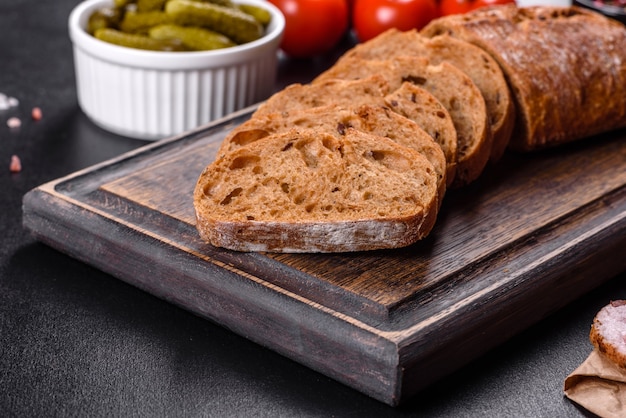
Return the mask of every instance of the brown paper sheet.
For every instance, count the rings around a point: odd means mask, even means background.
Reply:
[[[626,418],[626,370],[620,368],[595,350],[594,350],[582,364],[565,379],[564,388],[565,396],[589,411],[603,418]]]

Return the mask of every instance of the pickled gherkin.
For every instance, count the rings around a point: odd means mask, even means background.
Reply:
[[[137,12],[144,12],[162,10],[165,4],[166,0],[137,0]]]
[[[87,33],[94,34],[96,30],[102,28],[106,28],[117,27],[120,22],[122,13],[119,9],[115,8],[105,7],[107,8],[102,8],[91,14],[88,20],[87,27]]]
[[[230,0],[193,0],[196,1],[201,2],[212,3],[218,5],[229,7],[235,7],[235,4]]]
[[[127,11],[124,16],[119,26],[122,31],[131,33],[136,32],[147,32],[151,27],[172,22],[172,18],[163,11],[151,11],[147,12]]]
[[[187,48],[191,50],[210,50],[224,48],[237,45],[225,36],[219,33],[210,30],[197,27],[185,27],[177,25],[159,25],[149,29],[149,36],[154,39],[164,40],[171,39],[177,39]]]
[[[114,6],[117,8],[123,8],[131,4],[135,4],[136,2],[136,0],[114,0]]]
[[[239,4],[237,7],[244,12],[250,15],[256,19],[261,25],[265,27],[270,23],[271,19],[271,14],[268,10],[254,5],[248,4]]]
[[[99,39],[116,45],[139,49],[158,51],[184,51],[185,49],[180,41],[170,39],[164,40],[159,40],[151,38],[145,35],[125,33],[111,28],[97,29],[94,36]]]
[[[173,17],[175,23],[182,25],[186,25],[204,27],[221,33],[238,43],[244,43],[253,41],[260,38],[263,34],[263,27],[256,19],[238,9],[189,0],[171,0],[166,3],[165,11]]]
[[[260,6],[236,3],[232,0],[113,0],[114,6],[105,6],[93,12],[88,21],[86,31],[101,40],[126,47],[160,51],[182,51],[207,50],[230,47],[256,40],[262,37],[271,19],[271,13]]]

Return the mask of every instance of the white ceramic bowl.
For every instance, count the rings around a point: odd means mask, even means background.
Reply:
[[[285,25],[284,17],[278,9],[264,0],[236,0],[237,2],[258,5],[270,11],[272,19],[263,37],[253,42],[219,50],[191,52],[156,52],[123,47],[100,41],[86,32],[88,17],[97,9],[112,4],[112,0],[87,0],[76,7],[69,16],[69,33],[73,44],[78,100],[81,109],[94,123],[116,134],[142,139],[153,140],[177,134],[199,126],[265,99],[272,93],[277,69],[277,53]]]

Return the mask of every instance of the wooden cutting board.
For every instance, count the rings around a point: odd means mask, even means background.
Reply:
[[[208,319],[390,405],[396,405],[439,378],[451,372],[626,269],[626,131],[615,132],[551,150],[523,155],[508,153],[500,163],[489,167],[479,181],[465,188],[447,193],[435,228],[427,239],[405,249],[345,254],[289,254],[235,253],[203,244],[195,230],[192,192],[201,170],[213,159],[219,144],[227,132],[250,117],[251,108],[187,134],[151,144],[124,155],[38,187],[23,197],[23,223],[39,240],[161,298]]]

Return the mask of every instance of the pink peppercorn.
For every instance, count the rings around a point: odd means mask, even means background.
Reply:
[[[42,119],[42,112],[40,108],[38,107],[34,107],[32,110],[31,115],[33,120],[38,121]]]
[[[22,167],[20,158],[16,155],[12,155],[10,164],[9,168],[10,172],[15,173],[19,173],[22,169]]]

